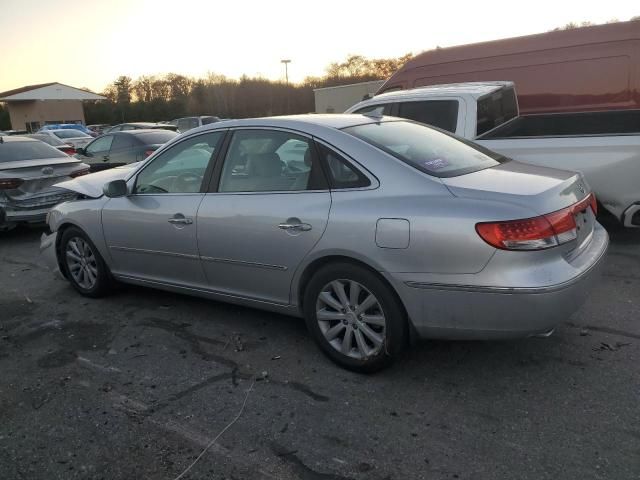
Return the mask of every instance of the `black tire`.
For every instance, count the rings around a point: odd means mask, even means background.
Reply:
[[[70,227],[65,229],[60,240],[58,254],[59,261],[66,277],[74,288],[77,291],[84,296],[95,298],[104,296],[112,290],[113,282],[109,270],[100,253],[88,236],[80,229],[76,227]],[[95,282],[90,286],[84,286],[80,284],[70,270],[69,262],[65,253],[70,243],[76,239],[82,239],[93,256],[94,262],[91,263],[96,269]]]
[[[370,373],[378,371],[388,366],[400,356],[408,344],[408,325],[405,311],[400,301],[392,290],[379,276],[365,268],[351,263],[335,263],[323,267],[313,275],[304,292],[303,308],[306,324],[314,339],[324,353],[334,362],[347,369],[363,373]],[[356,282],[365,289],[363,295],[373,294],[385,322],[382,346],[373,355],[365,355],[361,358],[354,358],[343,353],[335,346],[341,339],[336,338],[333,345],[325,336],[317,317],[317,313],[320,303],[319,297],[333,281],[348,282]],[[349,351],[358,355],[359,345],[350,335],[349,345],[354,345]],[[330,326],[339,328],[340,321],[333,321],[324,323],[326,329]],[[353,319],[353,335],[357,329],[357,319]],[[341,337],[344,344],[346,335]],[[349,328],[344,319],[345,328]],[[368,346],[375,347],[371,342]],[[361,340],[363,334],[361,329]]]

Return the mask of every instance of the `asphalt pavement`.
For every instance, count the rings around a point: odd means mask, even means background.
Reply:
[[[313,344],[301,320],[251,309],[136,287],[125,287],[105,299],[85,299],[46,269],[38,254],[40,229],[20,229],[0,234],[0,479],[176,479],[207,446],[211,447],[182,479],[300,479],[304,480],[387,479],[640,479],[640,231],[614,231],[603,277],[581,310],[558,327],[552,337],[499,342],[462,342],[426,341],[414,346],[406,357],[390,369],[368,377],[342,370],[327,360]]]

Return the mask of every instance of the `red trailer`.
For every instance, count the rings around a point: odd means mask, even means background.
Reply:
[[[515,83],[521,113],[571,112],[626,109],[640,109],[640,20],[579,28],[433,50],[418,55],[404,65],[381,87],[378,93],[429,85],[477,81],[511,81]]]

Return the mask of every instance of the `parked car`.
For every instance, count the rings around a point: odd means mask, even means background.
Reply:
[[[36,134],[50,137],[52,141],[61,140],[77,149],[85,146],[94,139],[93,137],[78,130],[74,129],[58,129],[54,130],[41,130]]]
[[[55,135],[50,135],[42,133],[37,133],[33,134],[23,135],[26,137],[31,138],[42,141],[45,143],[54,147],[68,155],[73,155],[77,152],[74,146],[70,144],[65,142],[61,139]]]
[[[45,131],[58,130],[77,130],[88,135],[93,137],[97,136],[94,132],[82,124],[70,123],[68,124],[54,124],[46,125],[40,128],[37,133],[41,133]]]
[[[87,125],[87,128],[93,132],[98,136],[102,134],[107,129],[111,127],[109,124],[93,124],[91,125]]]
[[[85,147],[77,150],[76,157],[89,164],[93,172],[140,161],[145,159],[161,146],[178,135],[176,132],[160,129],[153,130],[136,130],[117,132],[105,134],[95,139]]]
[[[145,122],[134,122],[128,123],[119,124],[104,130],[102,134],[111,133],[122,131],[136,130],[143,129],[147,130],[152,129],[160,129],[165,130],[176,131],[177,129],[174,125],[161,123]]]
[[[410,332],[425,338],[490,339],[546,335],[578,308],[596,279],[608,244],[608,235],[595,219],[595,199],[579,173],[525,165],[416,122],[373,118],[360,115],[305,115],[220,122],[173,139],[145,162],[101,172],[58,185],[82,195],[84,200],[60,204],[50,216],[51,235],[43,235],[41,247],[51,268],[58,268],[80,294],[94,298],[107,293],[112,279],[220,300],[304,317],[315,340],[331,359],[350,369],[370,371],[384,367],[405,348]]]
[[[503,80],[512,81],[516,85],[521,114],[630,109],[640,109],[640,77],[637,73],[640,69],[640,24],[638,20],[555,31],[539,34],[432,50],[419,54],[407,62],[380,87],[377,94],[399,90],[447,83]]]
[[[89,173],[88,166],[40,140],[17,136],[0,137],[0,230],[8,230],[21,223],[43,223],[49,209],[56,204],[76,197],[75,193],[53,186],[57,183]]]
[[[187,131],[198,127],[204,125],[206,125],[220,121],[219,117],[213,116],[190,116],[176,119],[171,121],[171,124],[175,125],[180,133],[183,133]]]
[[[627,227],[640,227],[640,110],[554,114],[518,116],[519,110],[513,82],[479,82],[475,83],[442,85],[381,94],[348,108],[347,113],[383,114],[406,118],[436,126],[477,143],[513,159],[534,165],[580,171],[596,194],[603,207]]]

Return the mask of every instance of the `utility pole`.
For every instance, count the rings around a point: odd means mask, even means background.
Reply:
[[[283,59],[282,58],[281,63],[283,63],[285,67],[285,79],[287,85],[288,83],[288,64],[292,61],[289,59]]]

